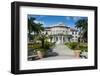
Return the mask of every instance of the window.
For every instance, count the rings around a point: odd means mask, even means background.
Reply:
[[[76,38],[75,41],[78,41]]]

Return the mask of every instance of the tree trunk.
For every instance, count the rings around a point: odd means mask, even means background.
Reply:
[[[29,38],[29,42],[31,39],[30,40],[31,35],[31,30],[30,32],[31,28],[29,25],[29,34],[28,32]]]
[[[44,48],[44,40],[42,40],[42,48]]]

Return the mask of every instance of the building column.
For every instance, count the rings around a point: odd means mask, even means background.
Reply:
[[[54,37],[54,43],[55,41],[55,35]]]
[[[62,39],[62,44],[63,42],[63,36],[61,37]]]
[[[58,36],[58,41],[60,44],[60,36]]]
[[[54,35],[54,42],[56,42],[56,37]]]
[[[65,36],[63,36],[63,44],[66,40],[65,39]]]
[[[54,37],[53,35],[52,42],[54,42]]]
[[[61,36],[59,36],[59,43],[61,43]]]
[[[67,43],[68,41],[68,37],[64,37],[67,39],[65,39]]]

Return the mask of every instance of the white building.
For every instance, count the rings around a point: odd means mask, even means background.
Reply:
[[[58,43],[57,44],[61,43],[70,42],[78,42],[79,34],[77,33],[79,33],[77,29],[69,27],[62,23],[57,23],[59,24],[53,25],[50,27],[45,27],[45,31],[42,33],[49,35],[50,37],[49,41],[54,42]]]

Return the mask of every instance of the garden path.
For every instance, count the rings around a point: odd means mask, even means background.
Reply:
[[[39,60],[51,60],[64,59],[76,59],[75,55],[73,51],[74,50],[72,50],[63,44],[56,44],[55,49],[54,47],[53,52],[55,52],[59,55],[57,56],[53,56],[41,59]]]
[[[73,51],[74,50],[72,50],[65,45],[63,44],[56,44],[55,49],[54,47],[53,52],[55,52],[62,56],[73,55],[71,56],[75,55]]]

